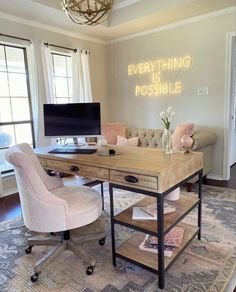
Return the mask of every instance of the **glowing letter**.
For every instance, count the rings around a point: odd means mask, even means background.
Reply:
[[[191,56],[186,56],[182,58],[184,59],[183,60],[182,63],[184,68],[190,68],[191,64]]]
[[[136,96],[140,95],[140,86],[138,85],[136,85],[135,90],[135,94]]]
[[[128,75],[133,75],[134,74],[133,69],[134,66],[133,65],[129,65],[128,68]]]
[[[145,96],[146,95],[148,94],[148,87],[145,85],[144,84],[141,88],[141,95]]]
[[[182,92],[182,84],[179,80],[178,82],[175,82],[175,93],[177,93],[178,94]]]

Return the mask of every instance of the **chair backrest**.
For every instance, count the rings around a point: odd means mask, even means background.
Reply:
[[[32,230],[46,232],[47,224],[50,226],[50,222],[46,222],[51,220],[50,215],[57,211],[57,207],[64,209],[63,206],[66,207],[65,201],[57,197],[50,192],[53,186],[57,187],[62,185],[61,178],[58,184],[58,179],[54,179],[46,174],[31,147],[28,144],[24,143],[13,146],[6,151],[6,160],[13,165],[20,197],[23,217],[25,225]],[[62,211],[62,217],[64,216]]]

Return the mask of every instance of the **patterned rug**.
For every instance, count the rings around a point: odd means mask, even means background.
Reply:
[[[34,247],[31,255],[26,255],[24,251],[27,239],[31,234],[23,225],[21,218],[17,218],[0,224],[0,292],[27,291],[39,291],[94,292],[100,291],[105,292],[144,292],[165,291],[178,292],[207,291],[211,292],[222,291],[228,291],[227,286],[235,271],[236,263],[236,191],[222,188],[203,186],[203,218],[202,241],[195,239],[186,249],[166,273],[166,285],[164,290],[158,289],[158,279],[156,275],[134,265],[118,259],[116,268],[113,267],[111,257],[110,223],[108,215],[105,211],[100,220],[105,223],[108,235],[105,246],[101,246],[96,242],[86,242],[85,247],[96,257],[97,263],[93,276],[86,276],[84,263],[70,251],[66,251],[43,271],[36,283],[29,281],[33,271],[32,267],[36,260],[49,250],[44,247]],[[135,194],[126,191],[116,190],[115,199],[116,212],[141,199],[142,195]],[[117,225],[117,246],[122,241],[132,235],[133,231]],[[105,196],[105,208],[109,213],[109,197],[106,189]],[[196,222],[196,210],[188,217],[188,221]],[[76,241],[76,231],[74,237]]]

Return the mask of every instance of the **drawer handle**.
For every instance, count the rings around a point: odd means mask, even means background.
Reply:
[[[77,166],[73,165],[70,166],[70,171],[77,172],[75,171],[79,171],[79,168]]]
[[[125,180],[130,183],[137,183],[139,181],[137,177],[130,175],[126,176],[125,175]]]

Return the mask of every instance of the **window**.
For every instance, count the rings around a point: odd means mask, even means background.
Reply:
[[[68,103],[72,102],[72,67],[71,56],[57,53],[52,53],[53,79],[54,101],[54,103]]]
[[[7,172],[12,170],[12,166],[6,162],[4,155],[7,148],[12,145],[25,142],[33,146],[34,146],[33,125],[32,116],[30,95],[27,62],[26,49],[21,47],[0,44],[0,170],[2,173]]]

